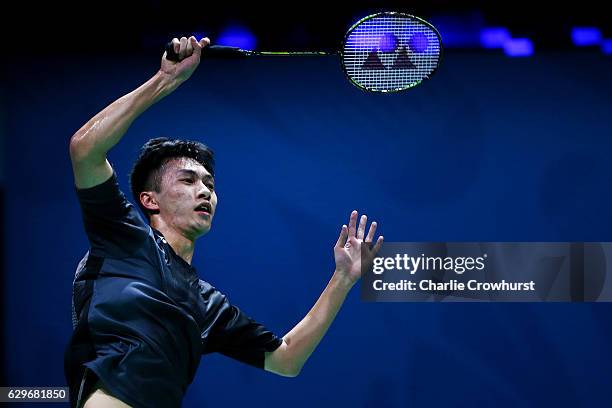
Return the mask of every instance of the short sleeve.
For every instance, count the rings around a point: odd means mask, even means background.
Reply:
[[[237,307],[233,305],[223,296],[224,301],[220,308],[219,317],[215,325],[210,332],[208,342],[207,353],[214,352],[218,352],[234,359],[258,368],[264,368],[265,358],[265,352],[271,352],[277,349],[282,343],[282,339],[278,337],[272,332],[265,327],[248,316]]]
[[[127,199],[119,187],[116,174],[114,171],[112,176],[106,181],[93,187],[85,189],[75,189],[81,207],[84,227],[91,245],[91,255],[120,258],[127,257],[140,247],[149,234],[149,226],[142,218],[136,209]]]

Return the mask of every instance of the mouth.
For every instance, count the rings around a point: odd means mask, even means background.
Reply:
[[[205,216],[210,216],[212,211],[211,206],[209,203],[201,203],[201,204],[197,206],[194,210],[200,215]]]

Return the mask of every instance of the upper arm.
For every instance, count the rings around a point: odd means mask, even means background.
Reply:
[[[81,209],[84,227],[91,245],[92,254],[97,256],[121,258],[129,255],[139,248],[149,235],[150,227],[140,216],[135,207],[129,202],[120,188],[115,174],[109,164],[111,172],[107,180],[94,180],[97,184],[88,188],[76,188],[76,193]],[[96,175],[101,178],[100,173]],[[90,181],[95,179],[89,177]]]
[[[219,302],[214,325],[210,331],[207,340],[206,353],[217,352],[247,364],[260,368],[265,368],[265,353],[275,351],[283,341],[264,326],[254,320],[228,301],[226,297],[216,290],[209,289],[203,293],[207,298],[207,304]],[[210,285],[205,285],[202,289],[207,289]]]

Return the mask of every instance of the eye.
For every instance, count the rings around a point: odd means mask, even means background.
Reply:
[[[210,183],[208,184],[207,185],[207,186],[211,191],[214,190],[214,184]]]
[[[189,178],[184,179],[180,180],[187,183],[187,184],[191,184],[193,183],[193,179]]]

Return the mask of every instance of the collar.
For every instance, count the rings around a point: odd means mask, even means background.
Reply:
[[[152,227],[151,228],[154,233],[157,243],[161,246],[167,249],[167,250],[175,261],[181,264],[185,267],[195,272],[196,268],[186,262],[183,258],[177,255],[173,249],[169,244],[162,233],[158,230]]]

